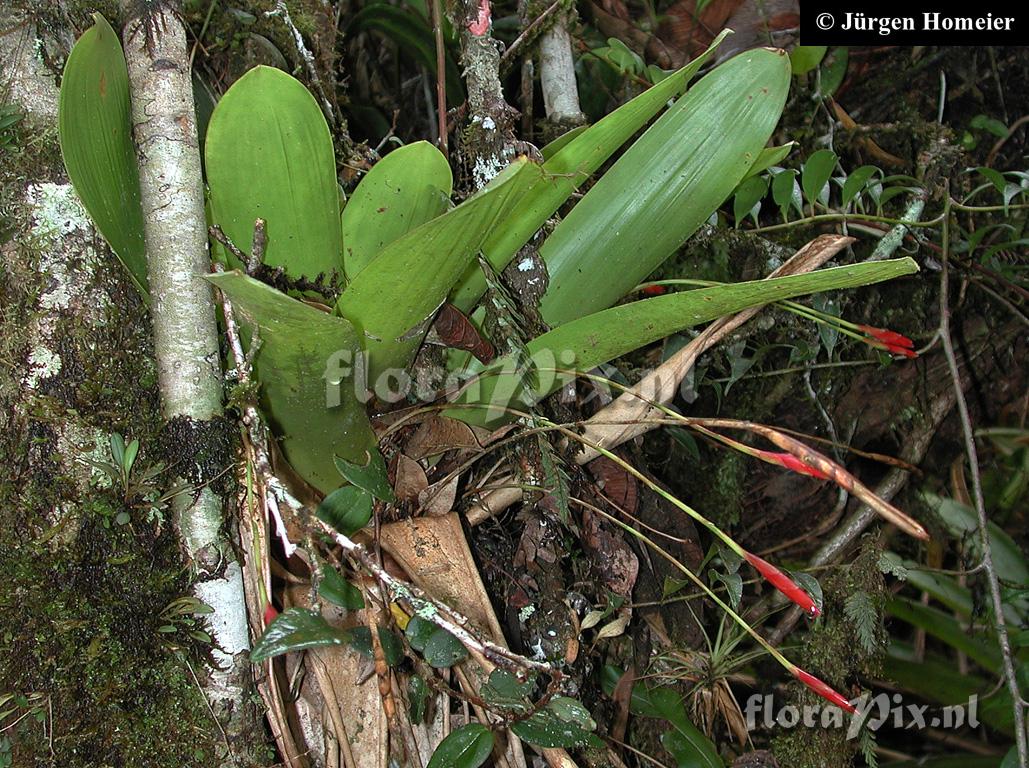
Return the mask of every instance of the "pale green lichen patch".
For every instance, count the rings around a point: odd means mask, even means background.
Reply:
[[[26,202],[31,206],[34,222],[33,229],[40,236],[48,239],[52,245],[60,244],[62,238],[77,231],[82,232],[88,231],[90,226],[88,216],[70,184],[45,183],[31,184],[26,188]]]
[[[25,202],[32,216],[32,234],[39,246],[39,270],[47,275],[50,282],[39,298],[39,308],[45,310],[60,310],[69,307],[77,294],[81,294],[93,279],[97,262],[97,255],[87,235],[91,232],[88,216],[70,184],[46,183],[28,185],[25,195]]]
[[[57,375],[61,371],[62,361],[60,355],[43,345],[39,345],[30,351],[27,361],[27,369],[23,381],[24,385],[30,389],[36,389],[42,381]]]
[[[94,430],[91,435],[81,441],[81,447],[77,452],[78,458],[81,464],[89,468],[89,484],[95,488],[102,490],[106,490],[112,487],[111,477],[95,464],[111,461],[110,435],[100,430]],[[71,439],[68,446],[74,453],[76,449],[75,441]],[[66,433],[66,438],[71,436]]]

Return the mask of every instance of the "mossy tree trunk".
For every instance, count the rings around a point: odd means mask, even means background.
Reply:
[[[0,168],[0,446],[0,581],[0,654],[12,661],[0,668],[0,692],[21,694],[18,705],[30,715],[2,734],[0,763],[8,752],[15,765],[105,766],[109,765],[206,766],[222,763],[227,750],[237,754],[236,765],[253,764],[263,739],[258,733],[243,750],[228,741],[200,687],[212,648],[201,640],[201,618],[172,610],[191,590],[163,494],[172,480],[166,472],[145,480],[145,471],[175,460],[162,454],[163,432],[150,322],[146,309],[124,272],[90,224],[64,173],[57,141],[57,73],[71,40],[86,27],[41,30],[30,20],[0,11],[0,27],[11,31],[0,38],[0,68],[4,73],[5,101],[24,117],[4,138]],[[141,442],[129,488],[107,476],[94,462],[111,462],[110,434]]]

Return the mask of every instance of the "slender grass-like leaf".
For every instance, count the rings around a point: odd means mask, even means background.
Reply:
[[[102,15],[94,14],[95,24],[79,38],[68,57],[60,88],[58,124],[62,155],[72,185],[96,226],[125,267],[145,299],[148,295],[147,267],[137,161],[133,141],[128,77],[123,52],[116,33]]]
[[[550,273],[550,284],[540,306],[544,318],[552,328],[612,305],[662,263],[724,202],[757,161],[783,110],[790,82],[790,59],[783,52],[758,48],[739,55],[716,68],[696,84],[630,147],[555,229],[540,250]]]
[[[337,312],[350,320],[362,335],[361,342],[369,354],[370,382],[376,382],[384,371],[405,368],[410,362],[433,316],[457,281],[475,259],[489,233],[510,214],[514,206],[542,175],[540,168],[521,157],[500,174],[484,189],[454,209],[411,231],[389,244],[354,279],[342,294],[337,304]]]
[[[325,494],[342,484],[333,459],[337,455],[349,461],[364,464],[371,452],[377,451],[376,442],[363,405],[357,398],[352,370],[360,349],[356,330],[344,319],[315,309],[239,272],[227,272],[208,276],[209,280],[226,294],[251,331],[257,329],[260,345],[254,361],[256,376],[261,385],[261,405],[271,424],[286,458],[301,477]]]
[[[885,676],[918,696],[943,705],[968,705],[972,696],[978,696],[978,718],[994,730],[1013,735],[1013,715],[1010,695],[1004,686],[998,688],[995,679],[961,672],[952,659],[945,659],[932,655],[917,658],[910,644],[893,641],[890,646],[884,664]]]
[[[960,652],[964,653],[982,667],[997,675],[1001,674],[1001,656],[999,647],[993,639],[992,629],[985,629],[987,639],[970,635],[962,625],[952,616],[940,610],[905,597],[895,597],[887,602],[887,611],[891,615],[923,630]]]
[[[866,285],[917,272],[918,266],[909,258],[899,259],[820,270],[812,273],[707,288],[662,296],[617,306],[565,324],[528,342],[527,349],[537,369],[540,388],[533,393],[522,392],[514,361],[508,356],[491,363],[463,394],[459,403],[489,404],[492,408],[452,408],[447,414],[471,423],[481,424],[508,418],[503,409],[517,400],[535,402],[571,379],[571,374],[556,373],[553,368],[587,370],[685,328],[745,309],[804,294]]]
[[[583,182],[672,99],[680,94],[702,65],[709,59],[728,32],[722,32],[707,50],[687,65],[586,129],[555,141],[557,148],[550,150],[543,167],[545,174],[529,191],[520,205],[492,233],[483,247],[484,254],[497,271],[502,270],[529,239],[560,207]],[[463,312],[469,312],[485,291],[485,279],[476,264],[466,271],[450,299]],[[630,187],[625,194],[634,194],[635,190]]]
[[[452,175],[448,162],[440,151],[427,142],[420,141],[394,150],[375,164],[350,197],[342,215],[344,266],[347,277],[351,280],[388,245],[408,232],[437,217],[447,210],[452,189]]]
[[[213,219],[242,251],[250,250],[255,218],[266,220],[267,244],[264,263],[273,267],[283,267],[288,275],[313,277],[342,270],[342,254],[339,193],[332,142],[327,124],[314,98],[300,82],[278,69],[259,65],[243,75],[223,96],[210,119],[205,146],[206,169]]]
[[[422,15],[404,7],[396,7],[383,2],[375,2],[367,5],[357,12],[347,29],[347,37],[363,32],[376,32],[395,42],[401,55],[409,57],[426,68],[435,78],[436,68],[435,40],[432,27]],[[447,102],[451,107],[463,103],[465,92],[458,67],[450,51],[445,50],[445,74]]]

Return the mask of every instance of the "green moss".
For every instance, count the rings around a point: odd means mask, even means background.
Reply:
[[[228,492],[233,480],[231,473],[225,473],[225,467],[232,465],[237,431],[232,422],[223,417],[216,417],[209,420],[197,420],[181,416],[168,421],[162,429],[159,438],[160,453],[164,462],[169,466],[176,467],[187,481],[196,486],[211,485],[218,494]]]
[[[0,690],[20,693],[43,692],[48,696],[47,715],[42,724],[29,717],[13,734],[13,751],[17,765],[104,766],[201,766],[211,764],[216,743],[216,729],[186,666],[202,664],[202,657],[194,651],[190,660],[171,649],[170,642],[184,642],[182,637],[158,633],[161,609],[189,589],[172,533],[167,528],[160,536],[144,526],[111,524],[121,507],[109,497],[99,496],[81,503],[76,512],[81,527],[71,544],[52,551],[45,536],[15,536],[4,543],[5,556],[0,562],[0,579],[6,585],[0,600],[0,655],[19,661],[0,670]],[[34,482],[27,497],[10,483],[0,488],[0,507],[24,517],[16,527],[24,532],[26,519],[37,512],[27,504],[42,503],[48,492]],[[12,520],[2,519],[0,523],[7,532]],[[51,757],[47,729],[53,730]]]
[[[716,447],[710,458],[710,463],[701,467],[698,476],[707,479],[694,488],[691,494],[696,500],[697,508],[703,510],[706,516],[721,527],[730,527],[739,522],[742,510],[742,501],[746,479],[745,458],[737,452]]]
[[[42,699],[23,699],[27,716],[5,733],[14,766],[185,768],[212,765],[222,740],[189,670],[203,667],[205,649],[189,643],[183,633],[159,634],[162,608],[190,590],[173,531],[167,526],[160,530],[131,513],[127,526],[112,522],[125,507],[110,491],[84,491],[76,456],[113,430],[142,440],[141,464],[149,464],[160,420],[148,325],[139,296],[121,275],[122,266],[108,253],[93,254],[88,244],[50,262],[42,249],[47,238],[29,230],[31,212],[22,202],[27,183],[61,182],[59,154],[51,131],[35,141],[30,127],[0,165],[0,203],[7,218],[0,297],[0,359],[13,375],[0,376],[0,517],[0,656],[15,663],[0,664],[0,693],[42,694]],[[45,347],[60,358],[60,370],[30,390],[23,388],[24,362],[38,344],[42,322]]]
[[[803,668],[816,675],[849,697],[853,695],[849,685],[857,674],[873,675],[879,672],[887,638],[883,620],[883,606],[886,595],[884,578],[878,566],[881,548],[876,537],[869,535],[863,541],[860,554],[848,565],[835,570],[821,579],[824,598],[823,617],[809,632],[805,642],[794,655],[794,660]],[[847,729],[814,727],[779,731],[773,742],[773,750],[780,765],[796,768],[821,768],[826,765],[849,766],[860,745],[857,740],[847,738]],[[871,637],[862,637],[855,620],[847,614],[847,599],[859,593],[867,594],[873,613],[869,621]],[[783,704],[806,705],[822,705],[824,701],[798,683],[788,686],[793,695]]]

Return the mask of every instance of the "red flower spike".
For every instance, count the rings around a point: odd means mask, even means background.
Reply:
[[[821,612],[809,594],[779,569],[753,553],[744,552],[745,559],[770,583],[784,595],[801,608],[812,618],[819,616]]]
[[[893,331],[865,325],[860,325],[857,327],[868,335],[873,337],[887,345],[894,346],[913,348],[914,344],[912,340],[903,335]]]
[[[657,285],[649,285],[642,289],[642,294],[649,296],[658,296],[666,294],[667,290],[665,286]]]
[[[798,667],[793,667],[790,672],[800,681],[813,691],[823,698],[851,714],[856,714],[857,710],[846,698],[823,681]]]
[[[797,473],[808,475],[816,478],[828,480],[829,476],[821,470],[806,463],[794,455],[785,452],[779,453],[769,452],[769,458],[774,462]]]
[[[863,325],[857,327],[871,338],[865,340],[872,346],[885,349],[892,354],[899,354],[909,358],[914,358],[918,355],[913,350],[914,342],[906,336],[890,330]]]

